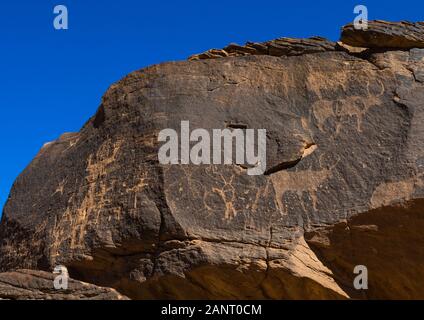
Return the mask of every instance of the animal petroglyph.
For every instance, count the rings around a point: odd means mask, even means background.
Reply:
[[[411,200],[414,190],[418,187],[424,187],[424,175],[415,178],[411,178],[406,180],[394,182],[389,182],[381,184],[375,189],[372,195],[371,200],[371,205],[374,209],[382,206],[386,206],[401,200]]]
[[[109,142],[101,145],[94,157],[90,155],[87,161],[87,174],[86,179],[88,188],[83,199],[79,201],[73,196],[68,200],[69,205],[61,217],[55,217],[55,226],[52,230],[53,246],[49,249],[53,257],[57,256],[59,247],[62,242],[69,239],[71,248],[77,248],[83,246],[83,242],[87,225],[93,223],[99,219],[100,210],[105,202],[105,196],[107,192],[107,188],[106,184],[100,177],[109,171],[109,165],[113,163],[116,159],[122,143],[121,140],[115,143]],[[119,219],[120,210],[116,210],[114,219]],[[58,188],[59,192],[63,187],[63,181]],[[67,231],[71,225],[71,232]],[[96,214],[95,218],[92,214]]]
[[[348,117],[355,117],[357,124],[357,131],[362,133],[362,124],[364,116],[367,112],[370,106],[380,105],[381,101],[375,96],[362,97],[356,96],[351,96],[336,101],[328,100],[320,100],[314,103],[312,107],[312,112],[317,122],[318,127],[323,131],[325,128],[325,121],[329,118],[334,117],[338,123],[336,132],[338,135],[340,128],[340,122],[343,122],[343,118]]]
[[[300,199],[305,191],[308,193],[312,201],[313,209],[318,211],[317,204],[318,201],[317,192],[321,186],[332,174],[340,160],[337,160],[332,166],[318,171],[311,170],[287,171],[281,171],[276,173],[271,176],[271,180],[276,194],[277,203],[282,214],[288,214],[289,209],[283,202],[283,197],[286,192],[289,191],[295,192]]]

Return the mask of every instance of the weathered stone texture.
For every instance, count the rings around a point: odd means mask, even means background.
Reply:
[[[375,42],[349,41],[345,33],[341,41],[366,48],[358,51],[322,40],[276,40],[263,45],[230,46],[217,56],[231,56],[212,60],[208,53],[186,61],[152,66],[130,74],[107,91],[97,112],[78,133],[68,134],[45,146],[15,182],[0,225],[0,268],[4,271],[20,268],[49,270],[57,264],[67,265],[73,278],[113,288],[132,298],[340,299],[347,298],[424,298],[424,259],[422,231],[424,186],[424,49],[412,47],[392,51],[392,40],[388,40],[385,50],[372,51]],[[167,128],[180,129],[181,120],[189,120],[191,128],[219,129],[238,127],[267,130],[267,175],[249,177],[239,165],[162,165],[158,163],[158,131]],[[364,293],[353,290],[353,266],[361,264],[369,267],[370,289]],[[409,27],[399,23],[396,30]]]
[[[69,279],[67,289],[54,289],[53,281],[55,276],[50,273],[40,271],[22,270],[18,270],[13,272],[0,273],[0,300],[128,300],[128,298],[120,294],[113,289],[100,287],[86,283]]]

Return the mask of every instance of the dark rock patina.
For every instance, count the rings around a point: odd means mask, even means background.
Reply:
[[[415,42],[402,50],[392,50],[392,41],[382,36],[379,43],[385,50],[351,53],[324,40],[276,40],[261,45],[231,46],[218,56],[196,56],[193,60],[152,66],[130,74],[107,91],[97,112],[78,133],[68,134],[45,146],[14,184],[0,226],[0,269],[4,271],[20,268],[50,270],[57,264],[67,265],[73,278],[113,288],[132,298],[208,298],[271,299],[380,298],[424,298],[423,202],[424,198],[424,50]],[[267,175],[248,176],[242,167],[235,165],[161,165],[158,161],[158,131],[167,128],[179,130],[181,120],[189,120],[191,128],[219,129],[233,126],[267,130]],[[366,265],[369,269],[369,291],[353,291],[354,265]],[[344,31],[342,39],[347,44],[371,48],[376,42]],[[396,29],[409,31],[409,25],[397,24]],[[278,43],[278,54],[271,54]]]

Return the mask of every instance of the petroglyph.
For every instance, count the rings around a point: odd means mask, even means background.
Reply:
[[[344,99],[334,100],[320,100],[314,103],[312,107],[312,113],[316,120],[318,126],[321,131],[324,131],[326,126],[325,122],[329,118],[333,117],[337,122],[337,127],[336,134],[338,134],[342,123],[346,121],[346,117],[355,117],[357,124],[357,131],[362,133],[362,124],[364,116],[370,107],[383,104],[382,103],[379,98],[375,96],[362,97],[358,96],[351,96]]]
[[[372,195],[371,200],[371,205],[374,209],[382,206],[386,206],[403,200],[411,200],[414,190],[418,187],[424,187],[424,175],[415,178],[411,178],[406,180],[394,182],[389,182],[381,184],[375,189]]]
[[[361,54],[338,50],[280,58],[263,55],[204,61],[165,63],[134,72],[110,88],[104,96],[99,110],[78,134],[66,136],[44,148],[17,180],[5,206],[0,231],[0,271],[21,268],[54,268],[55,262],[67,266],[83,280],[116,287],[135,299],[306,299],[363,298],[348,288],[354,266],[363,263],[368,266],[374,282],[366,298],[399,299],[424,297],[424,255],[418,244],[422,245],[424,172],[422,117],[423,85],[422,52],[397,51],[392,55],[370,50]],[[163,165],[158,160],[158,134],[164,128],[177,128],[183,118],[195,128],[221,128],[226,124],[230,131],[262,128],[266,130],[267,162],[273,170],[267,175],[249,176],[237,159],[237,150],[232,150],[236,160],[228,164],[188,164]],[[192,158],[203,159],[203,150],[215,145],[209,144]],[[190,151],[198,145],[198,141],[191,141]]]
[[[271,179],[276,195],[276,200],[281,213],[285,215],[288,214],[288,209],[283,202],[284,194],[288,191],[295,192],[300,200],[304,192],[308,193],[312,201],[313,208],[316,212],[318,210],[317,205],[318,200],[317,193],[318,190],[325,181],[333,174],[336,167],[340,160],[339,158],[332,166],[318,171],[311,170],[289,171],[281,171],[271,175]]]
[[[117,158],[118,153],[123,141],[118,141],[114,143],[108,141],[101,145],[95,155],[90,155],[87,161],[87,174],[86,179],[88,187],[84,197],[80,203],[73,195],[69,200],[67,208],[61,217],[55,217],[55,226],[52,230],[51,236],[54,240],[50,251],[53,257],[57,256],[59,248],[62,242],[69,240],[71,249],[82,248],[87,226],[90,223],[96,223],[99,218],[100,210],[105,202],[105,197],[107,190],[107,186],[101,177],[107,174],[110,166]],[[119,219],[121,213],[118,207],[113,218]],[[63,181],[58,190],[63,189]],[[69,233],[69,226],[71,226],[71,232]]]
[[[64,187],[66,180],[67,179],[63,179],[59,184],[53,195],[57,193],[61,193],[59,194],[63,195]]]
[[[284,195],[288,191],[292,191],[296,193],[300,199],[303,192],[308,192],[312,200],[314,210],[317,210],[317,198],[316,193],[321,184],[331,175],[331,169],[324,169],[319,171],[308,170],[300,171],[281,171],[272,175],[271,178],[276,194],[278,204],[282,214],[287,214],[288,211],[282,200]]]

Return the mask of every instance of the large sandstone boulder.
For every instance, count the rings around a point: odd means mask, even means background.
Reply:
[[[0,229],[0,268],[4,271],[20,268],[48,270],[59,264],[65,265],[74,279],[114,288],[131,298],[300,299],[387,298],[424,298],[423,204],[424,200],[424,50],[414,43],[400,51],[393,50],[389,42],[385,50],[352,52],[319,37],[305,40],[278,39],[265,45],[248,45],[192,57],[191,61],[161,64],[136,71],[115,84],[107,91],[97,112],[78,133],[66,134],[56,141],[44,146],[30,165],[16,180],[5,208]],[[250,128],[267,130],[267,168],[265,175],[248,176],[244,167],[237,165],[163,165],[158,162],[158,132],[166,128],[179,129],[182,120],[188,120],[192,129]],[[369,290],[359,291],[353,288],[355,265],[366,265],[369,271]],[[278,46],[278,54],[267,51]]]

